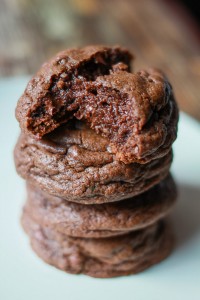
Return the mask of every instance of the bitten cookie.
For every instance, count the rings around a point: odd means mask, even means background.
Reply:
[[[98,239],[73,238],[63,234],[59,233],[54,230],[47,227],[43,227],[34,222],[25,212],[22,218],[23,227],[30,237],[32,247],[37,254],[46,262],[56,267],[69,273],[79,274],[82,273],[94,277],[100,277],[105,278],[133,274],[137,273],[159,262],[169,255],[173,244],[173,238],[170,230],[167,224],[163,220],[153,225],[141,230],[135,231],[129,234],[117,237]]]
[[[40,138],[71,119],[75,118],[83,121],[98,134],[109,139],[109,151],[115,155],[116,159],[127,164],[136,162],[143,163],[165,156],[170,150],[172,144],[176,137],[178,116],[178,112],[171,86],[162,72],[152,69],[131,73],[130,68],[131,55],[127,50],[117,47],[91,46],[80,49],[70,49],[59,53],[48,62],[44,64],[36,75],[30,81],[16,108],[16,116],[23,131]]]
[[[21,135],[15,149],[15,158],[16,168],[18,172],[22,177],[41,189],[51,194],[73,202],[88,204],[103,203],[117,201],[135,196],[147,190],[167,176],[172,160],[172,151],[161,158],[153,160],[145,164],[131,163],[133,164],[125,164],[115,159],[115,155],[110,153],[108,149],[110,143],[107,139],[100,136],[90,129],[83,122],[71,121],[69,124],[62,126],[51,133],[41,140],[37,140],[27,135]]]
[[[141,229],[154,223],[168,214],[172,207],[176,199],[176,186],[171,176],[168,176],[167,178],[146,192],[131,199],[117,202],[97,205],[82,205],[67,201],[60,198],[51,196],[28,184],[27,187],[28,195],[24,210],[28,214],[39,224],[43,226],[49,226],[54,230],[65,234],[69,236],[82,237],[90,237],[94,238],[115,236],[125,234],[133,230]]]

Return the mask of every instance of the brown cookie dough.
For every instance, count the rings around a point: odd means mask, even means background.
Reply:
[[[109,142],[109,151],[116,155],[116,159],[125,163],[145,163],[165,155],[170,151],[172,144],[176,137],[178,112],[170,84],[166,78],[160,71],[152,69],[135,73],[130,72],[131,55],[127,50],[116,47],[91,46],[80,49],[69,49],[58,54],[40,68],[38,73],[30,80],[24,93],[17,104],[16,116],[23,131],[34,135],[39,138],[73,118],[85,121],[96,133],[107,138]]]
[[[163,220],[153,225],[141,230],[135,231],[123,236],[100,239],[93,239],[75,238],[59,233],[54,230],[47,227],[43,227],[34,222],[25,212],[22,218],[23,227],[30,237],[32,247],[37,254],[46,262],[60,269],[69,273],[78,274],[82,273],[94,277],[105,278],[133,274],[140,272],[149,267],[159,262],[168,256],[172,248],[173,240],[171,232],[167,224]]]
[[[127,165],[122,162],[115,160],[115,155],[111,154],[108,150],[109,141],[95,133],[80,121],[71,121],[69,124],[62,126],[51,133],[41,140],[37,140],[28,135],[21,135],[15,149],[15,158],[16,168],[19,174],[24,178],[41,189],[51,194],[73,202],[88,204],[102,203],[116,201],[132,197],[145,191],[167,176],[172,160],[172,153],[170,152],[165,156],[145,164],[132,163]]]
[[[24,210],[38,223],[43,226],[49,226],[55,230],[70,236],[81,237],[90,237],[94,238],[115,236],[125,234],[131,231],[143,228],[154,223],[168,214],[172,207],[176,199],[176,186],[171,176],[168,176],[167,178],[146,192],[137,196],[132,199],[125,200],[117,202],[97,205],[83,205],[67,201],[57,197],[51,196],[40,191],[29,184],[27,187],[28,193],[28,198]]]

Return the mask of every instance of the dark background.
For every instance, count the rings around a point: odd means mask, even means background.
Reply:
[[[196,21],[198,24],[199,27],[200,23],[200,5],[199,1],[191,0],[186,0],[182,1],[182,2],[185,7]]]
[[[48,0],[0,0],[0,77],[34,74],[43,62],[57,52],[65,48],[90,44],[119,44],[129,48],[135,55],[134,69],[150,66],[160,67],[168,76],[173,85],[178,102],[182,109],[200,120],[200,98],[199,94],[200,72],[200,13],[198,1],[163,0]]]

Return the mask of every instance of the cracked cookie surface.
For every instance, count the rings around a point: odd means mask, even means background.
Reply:
[[[34,135],[39,138],[63,124],[74,118],[84,121],[99,135],[108,138],[110,152],[116,155],[116,159],[127,164],[136,162],[143,163],[165,156],[170,150],[172,144],[176,137],[178,113],[171,86],[163,73],[158,70],[152,69],[131,73],[130,63],[132,56],[128,51],[119,47],[90,46],[80,49],[69,49],[58,54],[42,66],[38,73],[31,79],[17,105],[16,116],[23,131]]]
[[[154,223],[168,214],[173,206],[175,202],[177,194],[175,184],[170,174],[167,178],[146,192],[137,196],[132,199],[125,200],[117,202],[95,205],[83,205],[63,200],[63,199],[49,195],[28,184],[27,189],[28,193],[24,211],[30,215],[37,223],[43,226],[48,226],[59,232],[63,233],[70,236],[81,237],[90,237],[94,238],[115,236],[125,234],[133,230],[141,229]]]
[[[130,164],[125,164],[115,159],[115,155],[108,151],[109,143],[108,139],[100,136],[88,127],[82,122],[73,120],[67,124],[60,127],[47,135],[44,139],[38,140],[28,135],[21,135],[15,149],[15,157],[16,169],[21,176],[36,186],[48,193],[73,202],[91,204],[117,201],[132,197],[147,190],[167,176],[172,160],[172,152],[167,153],[164,157],[150,161],[149,163],[143,164],[134,163]]]

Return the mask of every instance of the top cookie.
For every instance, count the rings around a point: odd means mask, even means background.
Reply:
[[[176,137],[178,113],[171,86],[166,78],[160,71],[152,69],[135,73],[130,73],[130,64],[132,56],[127,50],[117,47],[91,46],[80,49],[69,49],[58,54],[42,66],[38,73],[30,80],[24,93],[17,103],[16,116],[23,131],[33,134],[38,138],[42,138],[47,133],[52,131],[74,117],[85,122],[97,133],[108,138],[110,142],[109,151],[116,155],[116,159],[128,163],[138,162],[145,163],[153,159],[164,156],[170,149],[172,144]]]

